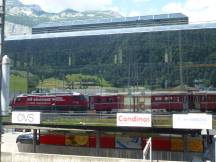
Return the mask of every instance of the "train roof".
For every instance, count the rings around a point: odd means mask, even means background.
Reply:
[[[185,31],[198,30],[211,29],[215,29],[216,27],[216,23],[214,22],[209,22],[205,23],[201,23],[187,24],[178,25],[158,26],[140,27],[128,28],[108,29],[95,30],[81,31],[64,32],[56,33],[47,33],[39,34],[21,35],[11,36],[6,38],[5,40],[6,42],[11,41],[19,41],[28,40],[47,39],[66,38],[76,37],[89,36],[107,35],[122,34],[142,33],[160,32],[173,31]]]
[[[152,91],[149,93],[154,94],[162,94],[160,95],[165,94],[187,94],[190,92],[186,91]]]
[[[114,96],[118,95],[129,96],[145,96],[160,95],[174,95],[189,94],[189,92],[187,91],[139,91],[135,92],[126,92],[110,93],[97,93],[93,95],[89,95],[92,96]]]
[[[61,93],[57,92],[59,93],[37,93],[25,94],[21,94],[16,97],[30,96],[32,97],[35,96],[57,96],[55,95],[60,96],[78,96],[83,94],[77,92],[67,93]]]
[[[215,94],[216,96],[216,91],[196,91],[198,92],[194,92],[194,94],[201,95],[207,94],[205,95],[210,94],[214,95]]]
[[[215,94],[216,96],[216,91],[138,91],[136,92],[124,92],[112,93],[106,92],[98,93],[90,95],[88,96],[152,96],[161,95],[159,96],[168,95],[177,95],[194,94],[196,95],[213,94],[211,95]],[[40,96],[74,96],[84,95],[82,93],[76,92],[59,92],[57,93],[40,93],[22,94],[21,94],[16,97],[21,97],[25,96],[29,97]]]

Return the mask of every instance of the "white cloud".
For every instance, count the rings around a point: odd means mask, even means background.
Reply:
[[[120,10],[116,11],[121,14],[120,15],[124,16],[122,17],[128,17],[139,16],[146,15],[144,14],[139,11],[134,10],[132,11]]]
[[[109,6],[105,8],[102,8],[102,10],[109,10],[114,11],[120,13],[120,8],[117,6]]]
[[[192,22],[210,21],[216,21],[216,13],[215,15],[216,9],[216,1],[214,0],[187,0],[184,4],[182,3],[170,3],[165,6],[164,6],[162,10],[165,12],[171,13],[174,12],[180,12],[188,16],[189,16],[189,21]]]
[[[136,16],[140,16],[142,14],[138,11],[133,11],[129,12],[130,13],[126,16],[131,17]]]
[[[134,3],[141,3],[151,1],[149,0],[133,0]]]
[[[75,0],[60,0],[62,1],[56,0],[20,0],[22,3],[27,4],[36,4],[40,5],[42,9],[48,12],[59,12],[65,9],[69,8],[80,11],[89,10],[97,10],[104,9],[108,8],[112,6],[112,0]]]

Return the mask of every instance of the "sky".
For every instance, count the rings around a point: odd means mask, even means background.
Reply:
[[[93,10],[112,10],[118,12],[123,16],[132,16],[147,15],[151,15],[167,13],[178,13],[180,12],[188,16],[191,23],[195,22],[216,21],[216,0],[19,0],[25,4],[38,4],[44,11],[49,12],[59,12],[65,9],[70,8],[78,11]]]

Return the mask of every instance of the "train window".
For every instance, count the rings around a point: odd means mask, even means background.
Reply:
[[[96,103],[100,103],[101,102],[101,98],[96,98]]]
[[[80,100],[80,97],[78,96],[74,96],[74,100]]]
[[[184,103],[188,102],[188,97],[186,96],[183,97],[183,101]]]
[[[202,101],[211,101],[212,97],[211,99],[211,95],[210,98],[207,99],[207,96],[203,96],[202,99],[203,97]]]
[[[166,97],[163,99],[168,102],[172,102],[173,98],[170,96]]]
[[[17,97],[15,101],[17,102],[20,102],[21,100],[21,98],[19,97],[18,98]]]
[[[169,101],[169,97],[164,97],[165,102],[166,101]]]
[[[155,97],[155,101],[161,101],[162,99],[162,97]]]
[[[216,96],[212,96],[212,101],[216,102]]]
[[[196,100],[195,98],[196,102],[202,102],[207,101],[207,97],[205,96],[196,96]]]
[[[178,97],[175,97],[175,95],[172,99],[173,102],[177,102],[178,101]]]
[[[80,95],[80,99],[81,101],[85,100],[85,96],[84,95]]]
[[[176,97],[176,101],[175,99],[176,102],[180,102],[180,97]]]
[[[207,96],[209,97],[205,96],[207,101],[211,101],[209,102],[213,101],[213,96]]]
[[[196,96],[195,98],[195,102],[199,102],[199,96]]]
[[[107,100],[108,103],[112,103],[113,101],[114,100],[110,97],[108,97]]]

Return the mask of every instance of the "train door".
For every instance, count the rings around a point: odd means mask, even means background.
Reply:
[[[145,111],[150,110],[151,104],[151,97],[149,96],[139,96],[138,107],[139,111]]]
[[[132,103],[133,112],[135,112],[139,111],[139,107],[140,99],[141,96],[135,95],[132,96],[133,100],[133,105]]]
[[[151,96],[145,96],[144,99],[144,106],[145,110],[150,110],[151,106]]]
[[[131,111],[132,107],[131,109],[132,101],[132,100],[131,96],[125,95],[124,103],[125,111],[129,111],[127,112]]]
[[[95,103],[94,99],[95,101],[95,96],[90,96],[88,97],[89,101],[89,108],[90,110],[94,110],[95,108],[95,104],[93,103]]]
[[[188,97],[188,108],[189,110],[193,110],[195,107],[195,103],[194,105],[195,101],[194,103],[195,97],[195,95],[191,94],[189,94]]]
[[[201,99],[199,95],[195,95],[194,102],[194,107],[196,110],[200,110]]]
[[[189,100],[188,95],[183,95],[183,111],[188,111],[189,107]]]
[[[117,95],[117,106],[118,112],[122,111],[124,108],[124,96],[122,95]]]

